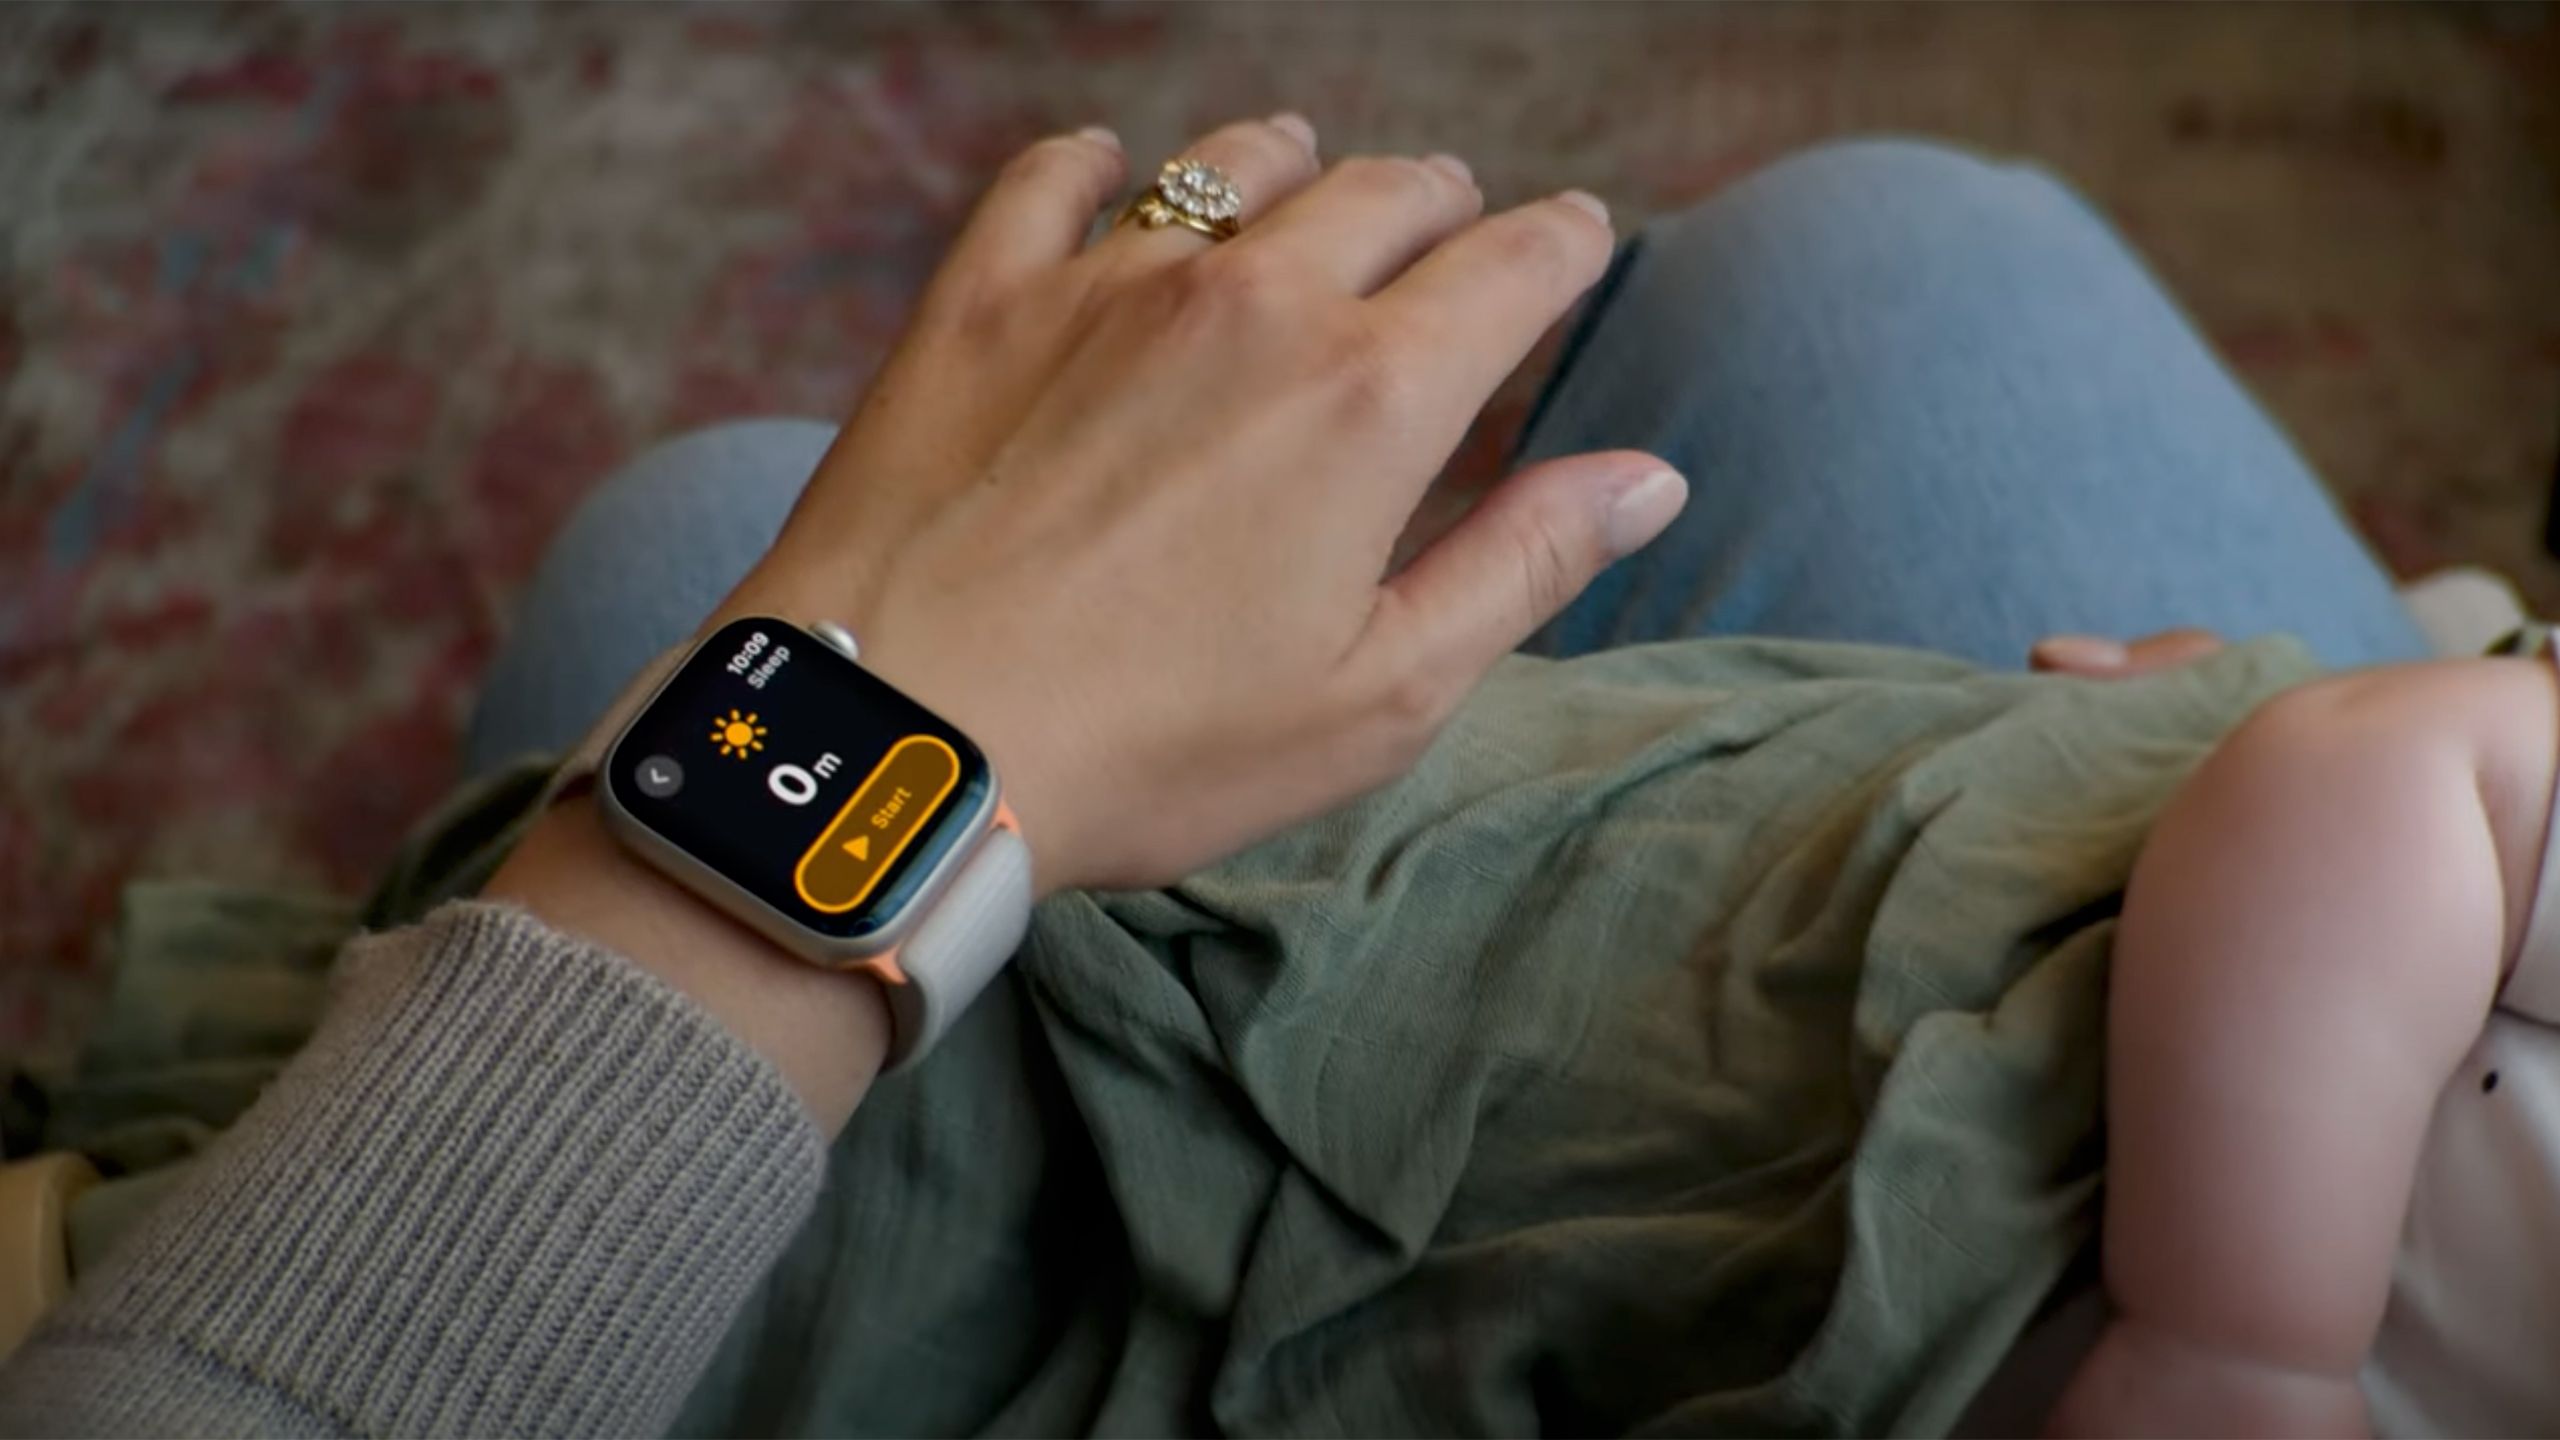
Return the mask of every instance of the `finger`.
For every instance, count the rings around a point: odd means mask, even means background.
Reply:
[[[1387,582],[1364,644],[1395,675],[1436,677],[1451,686],[1451,702],[1489,666],[1554,616],[1609,564],[1652,540],[1677,515],[1688,494],[1685,480],[1656,457],[1641,452],[1617,451],[1565,457],[1531,466],[1502,481],[1479,505]]]
[[[2118,673],[2129,661],[2129,650],[2123,643],[2106,637],[2067,634],[2046,637],[2031,647],[2028,658],[2030,669],[2040,672],[2092,676],[2108,676]]]
[[[2163,632],[2134,641],[2128,646],[2129,661],[2125,674],[2143,674],[2176,667],[2210,656],[2224,648],[2224,641],[2212,631],[2188,627]]]
[[[1220,169],[1234,182],[1241,200],[1240,224],[1249,225],[1314,179],[1319,169],[1313,128],[1303,117],[1286,113],[1263,120],[1241,122],[1222,127],[1182,151],[1176,158],[1202,161]],[[1130,223],[1117,226],[1096,248],[1109,256],[1114,267],[1137,271],[1175,263],[1218,242],[1180,225],[1154,229]]]
[[[1117,136],[1096,125],[1071,134],[1047,137],[1010,160],[980,201],[953,247],[943,273],[1000,285],[1073,256],[1080,249],[1098,211],[1124,183],[1126,160]]]
[[[1379,332],[1400,338],[1473,398],[1486,395],[1507,376],[1546,330],[1606,270],[1614,238],[1604,204],[1575,190],[1482,219],[1439,246],[1378,293],[1372,303],[1383,308]]]
[[[2056,635],[2039,642],[2029,651],[2030,668],[2041,672],[2077,675],[2092,678],[2125,678],[2175,668],[2223,649],[2223,641],[2212,632],[2193,627],[2159,633],[2127,644],[2102,637],[2083,635]]]
[[[1238,249],[1256,251],[1356,294],[1367,295],[1403,272],[1410,263],[1482,213],[1482,196],[1463,160],[1444,154],[1423,158],[1365,156],[1343,160],[1235,241]]]

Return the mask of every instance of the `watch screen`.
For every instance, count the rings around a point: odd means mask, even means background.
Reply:
[[[985,759],[961,733],[812,635],[778,620],[746,619],[731,623],[691,655],[619,740],[604,777],[623,812],[801,925],[837,938],[860,939],[894,920],[960,830],[948,820],[975,814],[990,787]]]

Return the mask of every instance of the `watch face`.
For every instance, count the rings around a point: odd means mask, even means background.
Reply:
[[[749,618],[731,623],[691,655],[618,741],[604,780],[624,813],[800,925],[830,937],[857,941],[892,925],[986,799],[991,782],[983,756],[960,732],[810,634],[781,621]]]

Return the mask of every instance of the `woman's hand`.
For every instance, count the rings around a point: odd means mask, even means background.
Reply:
[[[1549,461],[1513,476],[1403,570],[1387,573],[1398,532],[1491,391],[1607,265],[1613,236],[1598,202],[1570,193],[1481,219],[1482,195],[1455,159],[1351,158],[1322,173],[1306,122],[1286,116],[1224,128],[1184,152],[1229,171],[1246,199],[1242,236],[1218,245],[1187,230],[1121,228],[1086,246],[1091,220],[1123,185],[1126,161],[1106,131],[1043,140],[1000,175],[923,298],[911,327],[804,494],[773,551],[723,609],[847,623],[873,669],[971,733],[994,759],[1033,851],[1041,888],[1158,884],[1402,773],[1487,667],[1576,595],[1604,566],[1658,534],[1685,500],[1685,484],[1654,456],[1622,451]]]
[[[992,757],[1030,845],[1040,887],[1160,883],[1394,776],[1413,760],[1484,669],[1678,511],[1686,486],[1653,456],[1621,452],[1550,461],[1513,476],[1397,574],[1387,571],[1399,530],[1490,391],[1607,264],[1611,235],[1596,200],[1559,196],[1480,221],[1481,198],[1456,160],[1352,160],[1319,177],[1311,129],[1293,116],[1221,129],[1188,152],[1233,174],[1246,199],[1244,235],[1220,246],[1183,229],[1084,235],[1126,168],[1105,131],[1042,141],[999,177],[923,298],[911,327],[807,488],[774,548],[707,624],[748,612],[848,624],[872,669],[968,731]],[[547,814],[484,891],[617,951],[687,994],[774,1063],[829,1132],[850,1116],[882,1057],[889,1021],[878,984],[800,965],[619,851],[584,798]]]

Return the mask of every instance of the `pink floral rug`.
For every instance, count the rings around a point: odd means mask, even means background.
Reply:
[[[1505,5],[1267,5],[1164,7],[462,8],[227,6],[0,8],[0,630],[0,1046],[57,1056],[99,991],[98,941],[128,878],[171,874],[361,890],[408,823],[454,779],[453,741],[516,593],[555,523],[613,465],[656,437],[727,415],[841,413],[876,362],[944,238],[999,158],[1041,132],[1099,119],[1149,157],[1216,119],[1293,104],[1319,121],[1331,149],[1449,147],[1469,157],[1498,201],[1579,182],[1637,219],[1817,137],[1876,129],[1932,133],[2043,158],[2077,180],[2137,238],[2399,567],[2489,562],[2560,611],[2560,575],[2536,546],[2560,416],[2560,23],[2547,8]]]

